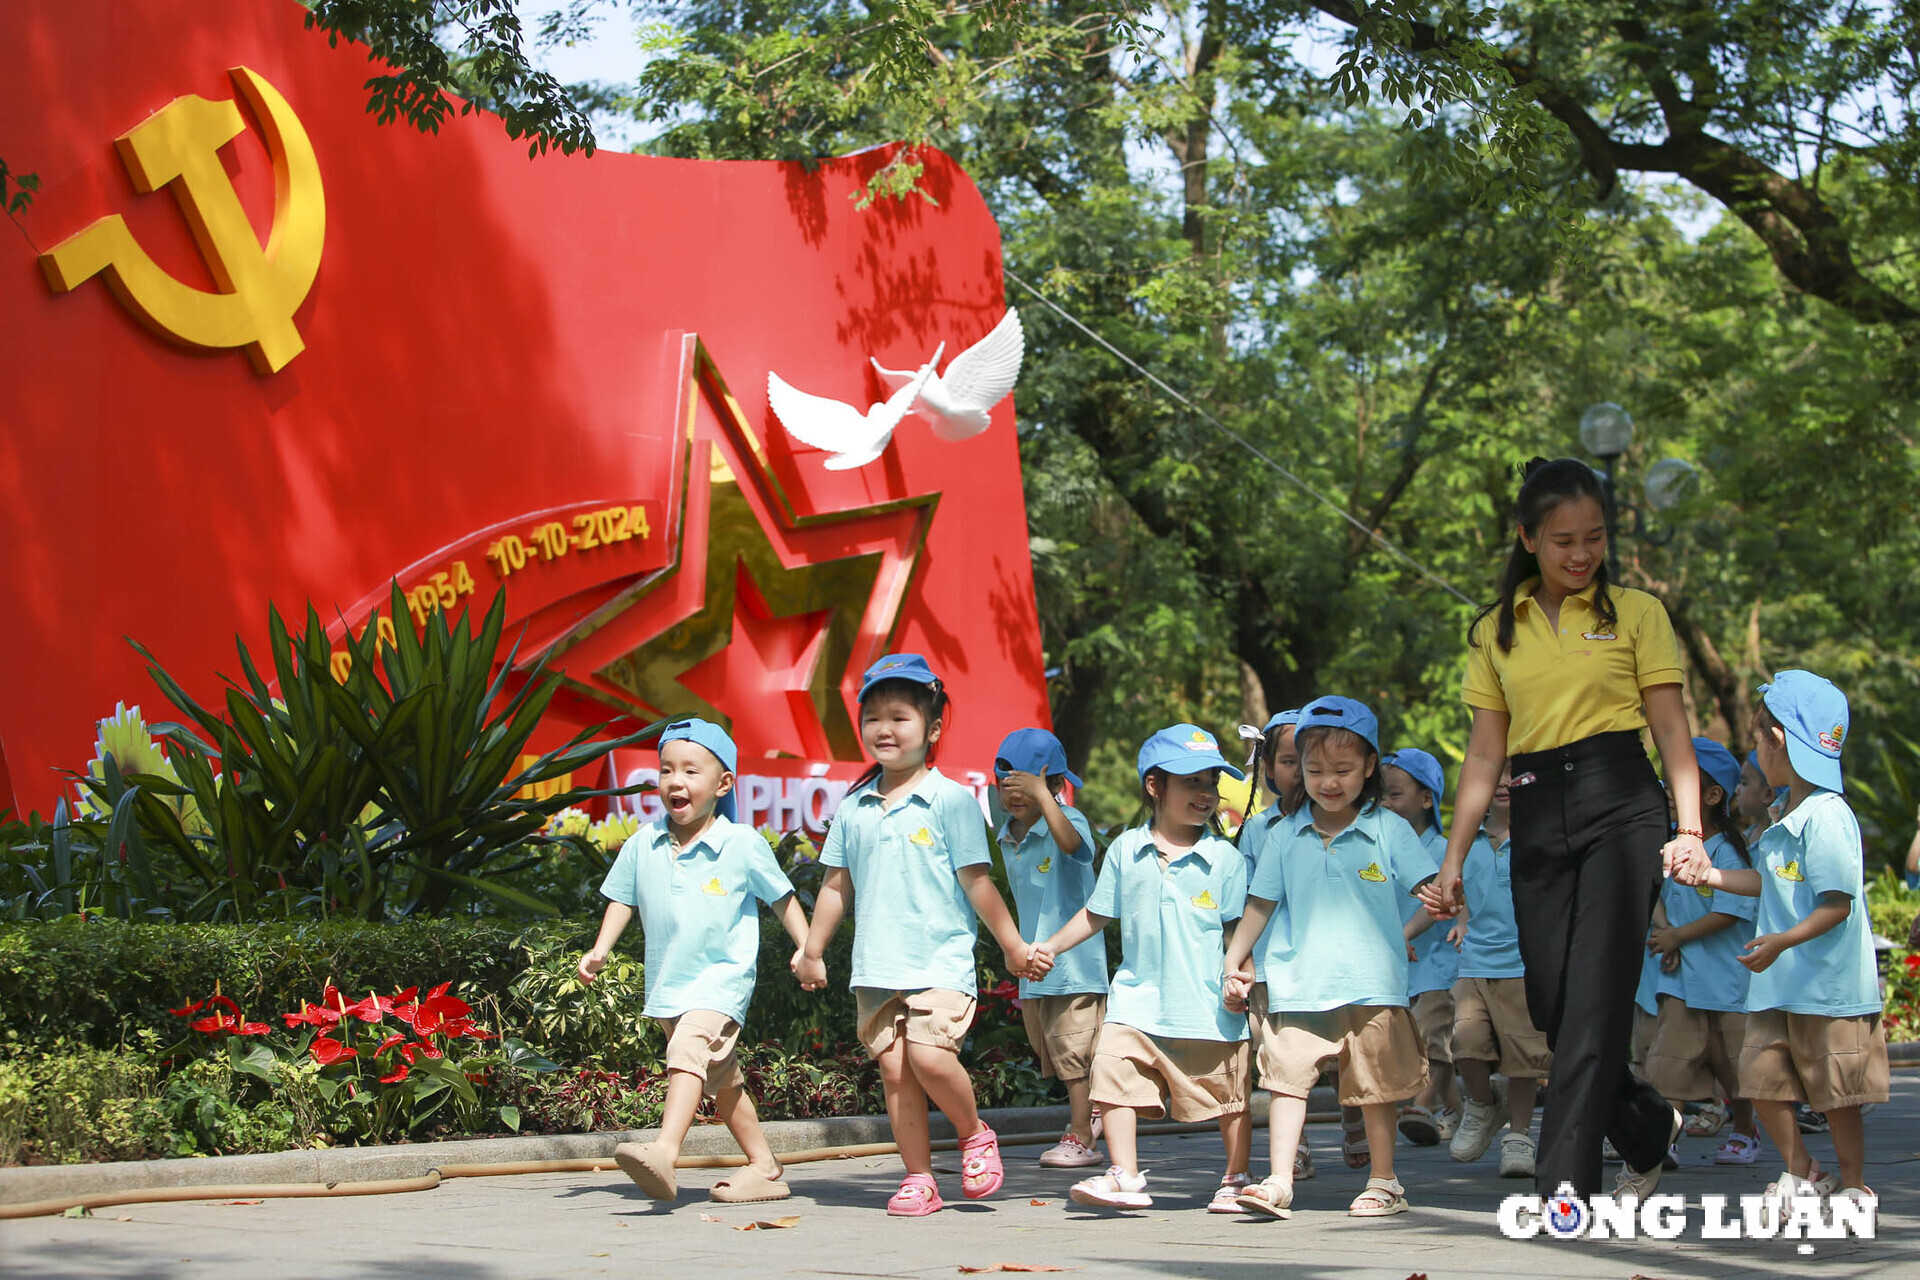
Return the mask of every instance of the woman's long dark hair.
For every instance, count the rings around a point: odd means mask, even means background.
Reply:
[[[1588,465],[1576,459],[1534,457],[1520,468],[1522,483],[1515,499],[1513,521],[1530,536],[1536,535],[1551,511],[1565,501],[1591,497],[1606,513],[1609,501],[1600,477]],[[1469,644],[1477,643],[1473,634],[1488,615],[1496,616],[1495,641],[1502,652],[1510,651],[1514,643],[1515,623],[1514,596],[1524,582],[1540,574],[1537,560],[1517,533],[1502,574],[1496,598],[1478,611],[1469,626]],[[1607,562],[1604,556],[1594,573],[1594,605],[1600,622],[1610,627],[1617,622]]]
[[[862,707],[867,699],[882,694],[900,697],[912,703],[923,715],[930,736],[937,725],[944,733],[950,722],[953,704],[942,683],[925,684],[903,679],[888,679],[876,682],[867,691],[861,702]],[[884,770],[877,761],[863,772],[849,789],[849,794],[880,777]],[[939,743],[930,741],[924,762],[929,766],[934,765]]]

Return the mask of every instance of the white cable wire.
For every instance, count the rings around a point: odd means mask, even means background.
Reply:
[[[1368,527],[1292,471],[1137,362],[1015,273],[1002,267],[1005,275],[1124,364],[1143,376],[1162,391],[1367,537],[1373,543],[1429,581],[1467,605],[1477,607],[1477,603],[1437,573],[1418,562],[1377,531]]]

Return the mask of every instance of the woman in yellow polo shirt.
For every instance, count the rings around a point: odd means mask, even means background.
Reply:
[[[1678,646],[1663,606],[1648,594],[1609,583],[1604,492],[1593,470],[1576,459],[1528,462],[1516,504],[1517,535],[1495,599],[1472,624],[1464,698],[1472,709],[1472,726],[1444,865],[1424,895],[1437,914],[1451,915],[1460,904],[1461,868],[1507,758],[1512,759],[1512,887],[1530,1016],[1554,1050],[1536,1165],[1536,1185],[1546,1195],[1568,1182],[1584,1197],[1600,1190],[1603,1140],[1609,1138],[1649,1193],[1680,1123],[1679,1114],[1628,1069],[1633,1003],[1651,914],[1662,880],[1663,847],[1700,848],[1699,791]],[[1650,727],[1677,808],[1679,833],[1670,843],[1666,797],[1640,739]]]

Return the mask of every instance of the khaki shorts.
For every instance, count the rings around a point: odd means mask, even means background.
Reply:
[[[878,1059],[897,1038],[959,1053],[975,1016],[976,1000],[971,995],[939,988],[905,992],[856,987],[857,1037],[873,1059]]]
[[[1738,1064],[1741,1095],[1752,1100],[1804,1102],[1817,1111],[1889,1100],[1890,1080],[1885,1034],[1878,1015],[1835,1017],[1770,1010],[1748,1013],[1745,1040]]]
[[[1743,1013],[1692,1009],[1676,996],[1661,995],[1654,1036],[1644,1064],[1645,1079],[1668,1100],[1703,1101],[1723,1096],[1740,1097],[1738,1067],[1745,1036],[1747,1015]]]
[[[1489,1062],[1497,1073],[1510,1078],[1545,1078],[1552,1060],[1544,1034],[1533,1026],[1527,1006],[1523,978],[1460,978],[1454,986],[1455,1011],[1453,1058]]]
[[[1101,1025],[1091,1069],[1091,1101],[1102,1106],[1124,1106],[1155,1118],[1169,1110],[1176,1121],[1197,1122],[1246,1110],[1249,1049],[1245,1041],[1155,1038],[1133,1027],[1108,1021]]]
[[[682,1071],[702,1078],[704,1094],[713,1096],[724,1090],[743,1087],[744,1079],[736,1059],[736,1045],[741,1026],[725,1015],[712,1010],[694,1009],[672,1018],[656,1019],[667,1040],[665,1059],[667,1071]]]
[[[1106,996],[1100,992],[1026,997],[1021,1000],[1022,1019],[1042,1077],[1058,1077],[1062,1082],[1075,1082],[1089,1078],[1095,1042],[1104,1019]]]
[[[1419,1031],[1410,1011],[1402,1006],[1349,1005],[1325,1011],[1268,1013],[1259,1064],[1261,1086],[1277,1095],[1306,1099],[1324,1067],[1337,1066],[1339,1101],[1344,1107],[1396,1102],[1418,1094],[1428,1083],[1427,1064]]]
[[[1415,996],[1411,1006],[1425,1050],[1428,1062],[1450,1064],[1453,1060],[1453,1028],[1455,1017],[1455,1000],[1451,990],[1432,990]]]

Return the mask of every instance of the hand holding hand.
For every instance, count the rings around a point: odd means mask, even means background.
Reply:
[[[1696,837],[1678,837],[1663,848],[1663,862],[1667,874],[1679,884],[1690,886],[1702,885],[1712,867],[1711,858]]]
[[[576,976],[583,985],[590,985],[598,974],[604,967],[609,957],[605,954],[597,951],[590,951],[582,957],[577,966]]]
[[[1247,1012],[1250,992],[1254,977],[1250,962],[1243,964],[1241,968],[1226,973],[1223,985],[1223,1004],[1230,1012],[1241,1013]]]
[[[1418,887],[1417,894],[1428,913],[1436,919],[1450,919],[1457,914],[1463,903],[1460,866],[1450,859],[1443,863],[1439,873]]]
[[[1028,951],[1028,970],[1026,976],[1033,981],[1043,980],[1054,965],[1055,958],[1051,951],[1043,944],[1034,944]]]
[[[796,948],[790,963],[790,968],[803,990],[812,991],[823,989],[827,985],[828,977],[827,969],[823,958],[815,958],[806,956],[803,948]]]

